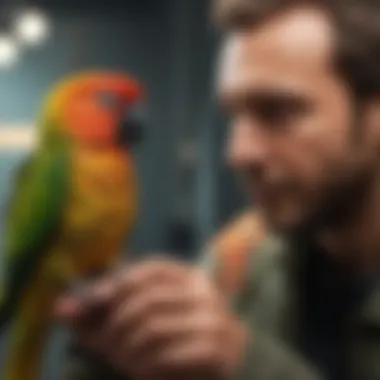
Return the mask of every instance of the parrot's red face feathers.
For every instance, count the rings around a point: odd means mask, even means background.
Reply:
[[[106,146],[120,144],[132,145],[137,139],[139,130],[141,126],[133,119],[133,109],[142,102],[143,94],[141,86],[134,80],[126,76],[119,74],[107,74],[102,73],[85,76],[74,83],[64,109],[64,124],[67,128],[67,132],[78,142],[89,145]]]

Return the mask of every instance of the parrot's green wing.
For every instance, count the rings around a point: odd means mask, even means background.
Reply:
[[[23,165],[17,177],[8,215],[5,221],[6,227],[4,238],[2,295],[0,307],[0,330],[13,313],[23,291],[47,249],[54,239],[59,228],[67,197],[69,181],[69,164],[67,150],[65,146],[55,145],[54,147],[42,148]]]

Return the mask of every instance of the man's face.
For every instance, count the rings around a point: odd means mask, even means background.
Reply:
[[[280,230],[292,230],[320,217],[349,193],[360,182],[373,173],[376,160],[378,140],[375,128],[366,127],[365,112],[359,113],[348,86],[335,70],[333,62],[334,40],[334,31],[328,19],[321,11],[305,8],[287,12],[270,20],[258,27],[235,33],[228,38],[222,54],[218,90],[222,103],[232,120],[227,152],[228,161],[234,169],[244,175],[252,198],[261,208],[273,227]]]

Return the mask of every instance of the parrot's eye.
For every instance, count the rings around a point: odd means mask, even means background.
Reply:
[[[119,107],[120,106],[120,102],[116,95],[112,93],[107,92],[103,92],[99,94],[99,101],[102,107],[106,108],[110,108],[114,109]]]

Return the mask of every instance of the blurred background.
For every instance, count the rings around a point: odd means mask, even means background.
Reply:
[[[65,76],[83,70],[96,68],[121,69],[130,72],[144,84],[148,92],[147,116],[149,123],[144,142],[136,152],[141,188],[141,215],[138,228],[133,238],[132,251],[141,256],[152,250],[164,250],[189,259],[195,258],[199,249],[216,230],[244,204],[232,176],[224,165],[222,149],[226,130],[213,95],[214,67],[218,38],[209,23],[208,1],[200,0],[57,0],[23,1],[1,0],[0,9],[0,197],[1,211],[6,206],[14,170],[33,145],[35,120],[42,100],[52,85]],[[53,340],[46,368],[46,379],[54,379],[59,371],[64,337],[58,332]]]

